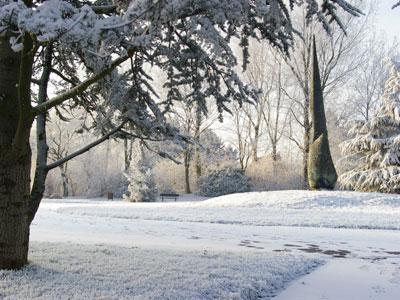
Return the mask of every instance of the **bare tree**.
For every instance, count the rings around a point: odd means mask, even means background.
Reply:
[[[254,146],[251,141],[252,137],[253,124],[248,112],[244,109],[238,104],[233,104],[231,108],[233,125],[226,129],[231,132],[234,136],[233,147],[237,150],[240,167],[244,172],[246,170],[252,155],[252,150]],[[254,156],[254,149],[253,151]]]
[[[203,132],[211,127],[213,123],[217,120],[218,114],[213,109],[207,113],[207,118],[205,117],[204,112],[200,106],[196,103],[185,101],[183,102],[175,103],[174,108],[170,116],[174,121],[178,123],[183,134],[192,138],[193,143],[186,146],[183,152],[183,162],[185,178],[185,193],[191,193],[192,191],[190,181],[191,176],[190,172],[193,161],[194,162],[196,179],[198,180],[202,173],[202,165],[200,152],[201,150],[200,139]],[[191,92],[187,87],[183,86],[181,89],[182,96],[187,95]]]
[[[359,47],[366,49],[365,59],[357,70],[349,85],[349,101],[354,108],[350,110],[346,106],[348,114],[353,114],[353,117],[348,116],[349,119],[356,118],[367,122],[372,117],[375,110],[377,102],[383,93],[385,82],[389,75],[388,72],[387,62],[394,56],[399,49],[399,45],[397,41],[393,41],[390,45],[387,41],[386,37],[381,34],[375,33]]]
[[[75,130],[71,130],[64,125],[66,124],[62,124],[60,120],[56,118],[54,122],[52,122],[48,132],[49,150],[48,155],[50,160],[53,162],[57,161],[67,156],[70,154],[71,144],[73,141],[76,134]],[[68,161],[63,164],[59,165],[58,167],[60,171],[63,190],[62,197],[68,197],[70,192],[70,179],[68,175]]]
[[[271,154],[273,162],[278,161],[278,152],[277,148],[279,142],[284,135],[289,119],[289,108],[292,104],[288,102],[287,92],[290,88],[291,83],[285,73],[284,63],[281,57],[274,55],[274,64],[272,73],[275,78],[272,78],[273,86],[272,93],[268,94],[266,104],[266,108],[263,112],[263,116],[267,133],[271,147]]]
[[[257,45],[253,45],[250,49],[251,56],[249,65],[244,75],[247,82],[260,91],[257,101],[253,103],[243,103],[242,109],[236,105],[233,110],[233,115],[235,127],[236,143],[240,156],[240,163],[244,169],[250,159],[255,163],[259,158],[260,149],[266,151],[270,149],[274,162],[278,157],[278,144],[283,136],[288,119],[288,107],[290,106],[287,102],[288,98],[286,92],[290,87],[290,79],[287,75],[286,66],[281,56],[277,54],[276,50],[264,43]]]
[[[259,142],[263,132],[264,119],[264,113],[269,101],[269,96],[273,87],[273,78],[271,78],[271,65],[269,60],[270,48],[264,43],[254,46],[250,49],[251,57],[250,62],[244,75],[247,82],[252,85],[260,91],[259,97],[255,103],[244,103],[243,108],[244,116],[247,120],[243,122],[240,122],[236,119],[240,116],[240,112],[235,106],[235,127],[247,125],[252,127],[247,129],[248,139],[250,140],[251,156],[253,161],[257,161],[259,158],[258,149],[259,151]],[[246,147],[244,145],[240,145],[239,139],[245,133],[237,128],[236,130],[238,150],[242,153],[241,165],[244,165]]]

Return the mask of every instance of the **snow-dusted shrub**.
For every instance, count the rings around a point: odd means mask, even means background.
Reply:
[[[124,199],[131,202],[152,202],[156,201],[158,193],[151,165],[144,154],[143,149],[140,149],[137,153],[132,159],[129,174],[126,175],[129,183],[127,192],[124,196]]]
[[[218,170],[214,171],[207,175],[200,178],[199,185],[199,194],[203,196],[212,197],[228,194],[236,193],[247,192],[251,190],[251,186],[250,179],[246,176],[242,170],[233,168],[225,168],[227,169]]]
[[[353,162],[354,166],[352,169],[340,176],[339,181],[342,187],[358,191],[400,193],[400,62],[393,62],[389,78],[386,83],[384,94],[380,100],[379,107],[375,116],[365,122],[358,122],[351,128],[349,134],[353,137],[341,144],[346,161]]]

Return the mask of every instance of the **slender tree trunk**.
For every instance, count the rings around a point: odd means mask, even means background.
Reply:
[[[30,209],[29,217],[31,223],[35,214],[36,214],[38,208],[45,191],[45,183],[48,172],[49,171],[47,167],[48,152],[49,148],[47,143],[46,128],[46,113],[42,113],[37,116],[36,121],[36,131],[37,153],[35,174],[31,192]],[[43,104],[47,99],[47,90],[51,72],[52,54],[53,54],[52,45],[49,45],[44,52],[44,62],[43,71],[40,80],[38,98],[38,105]]]
[[[196,146],[195,153],[195,164],[196,178],[198,182],[199,180],[202,175],[202,165],[201,161],[200,150],[198,146]]]
[[[28,218],[30,191],[31,151],[29,144],[29,138],[32,122],[31,118],[24,118],[29,111],[27,91],[21,91],[16,88],[23,89],[30,84],[22,76],[31,77],[29,67],[24,74],[24,67],[28,67],[31,60],[24,52],[23,55],[13,52],[8,43],[9,36],[0,37],[0,269],[8,269],[19,268],[25,265],[27,261],[29,238],[29,216]]]
[[[133,141],[132,139],[124,138],[124,158],[125,168],[125,172],[128,172],[131,162],[132,159]]]
[[[63,197],[65,198],[69,196],[69,181],[66,172],[66,166],[64,165],[59,166],[61,173],[62,184],[63,188]]]
[[[303,180],[304,188],[308,189],[309,188],[308,179],[308,158],[310,143],[311,129],[311,125],[309,119],[309,99],[307,98],[305,102],[304,109],[304,127],[303,148]]]
[[[194,136],[197,143],[201,142],[200,141],[201,129],[202,117],[202,113],[199,104],[197,104],[196,109],[195,129]],[[200,146],[196,144],[195,149],[194,157],[195,163],[195,170],[197,182],[198,182],[202,174],[202,165],[200,151]]]
[[[190,149],[186,149],[184,153],[184,164],[185,182],[185,193],[189,194],[191,193],[190,180]]]
[[[259,158],[258,157],[258,150],[259,138],[260,132],[260,128],[258,125],[254,127],[254,139],[252,147],[252,151],[253,161],[256,162],[257,162]]]
[[[277,144],[278,143],[274,142],[272,144],[272,158],[273,162],[276,162],[278,159],[277,148]]]

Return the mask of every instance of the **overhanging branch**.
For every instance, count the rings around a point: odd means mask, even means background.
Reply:
[[[101,138],[74,152],[69,155],[46,166],[46,170],[49,171],[76,157],[80,155],[85,153],[94,147],[100,144],[109,138],[114,134],[121,130],[123,126],[128,122],[124,121],[117,127],[101,137]]]
[[[101,79],[108,75],[117,67],[130,58],[133,54],[135,50],[131,49],[128,52],[128,54],[113,61],[110,66],[74,87],[63,93],[39,105],[35,106],[32,110],[33,116],[43,113],[49,110],[54,107],[59,105],[68,100],[80,94],[86,90],[90,86]]]

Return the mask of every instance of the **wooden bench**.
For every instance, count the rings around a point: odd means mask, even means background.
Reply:
[[[170,198],[168,199],[174,199],[175,203],[176,201],[179,196],[179,194],[169,193],[162,193],[164,194],[160,194],[162,201],[163,202],[164,202],[164,198],[166,199]]]

